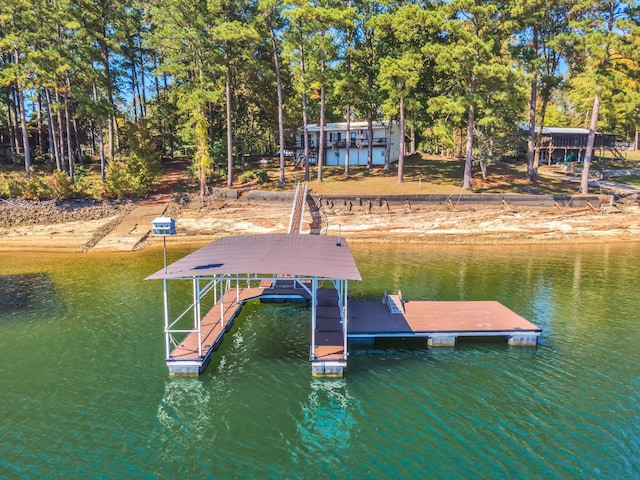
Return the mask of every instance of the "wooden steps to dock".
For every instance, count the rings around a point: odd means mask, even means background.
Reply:
[[[306,182],[302,185],[298,181],[294,195],[294,197],[288,231],[289,234],[298,234],[301,232],[302,222],[308,189],[308,183]]]

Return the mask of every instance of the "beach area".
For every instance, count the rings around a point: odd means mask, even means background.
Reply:
[[[549,207],[516,207],[508,205],[471,205],[457,206],[452,203],[440,205],[396,205],[391,207],[337,206],[323,209],[322,234],[341,236],[352,242],[387,242],[441,244],[525,244],[635,242],[640,241],[640,206],[633,202],[610,205],[604,200],[599,208]],[[143,201],[104,202],[84,199],[64,202],[12,200],[0,200],[0,250],[87,252],[127,220],[133,227],[145,231],[150,228],[151,214],[136,214],[141,204],[156,206],[156,211],[176,219],[177,234],[169,240],[173,243],[200,245],[224,236],[263,233],[282,233],[287,231],[291,208],[290,203],[281,201],[258,201],[254,202],[227,200],[214,196],[204,197],[182,195],[169,200],[162,198]],[[160,244],[162,240],[142,234],[130,249],[137,250]],[[303,218],[302,234],[309,233],[310,216],[307,210]]]

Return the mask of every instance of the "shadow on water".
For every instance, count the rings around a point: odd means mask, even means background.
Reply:
[[[54,284],[49,274],[45,272],[31,273],[4,275],[0,275],[0,304],[2,307],[0,310],[0,320],[11,315],[16,314],[31,313],[39,311],[51,311],[56,302],[57,296]]]

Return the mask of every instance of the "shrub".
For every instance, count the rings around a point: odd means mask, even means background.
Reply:
[[[265,170],[259,170],[255,172],[255,175],[257,179],[257,183],[260,184],[268,183],[269,181],[269,176],[267,171]]]
[[[69,176],[67,173],[56,169],[48,178],[49,193],[52,198],[59,201],[68,199],[74,197],[74,189]]]
[[[47,181],[44,175],[37,174],[32,170],[30,174],[30,178],[26,179],[22,192],[22,197],[29,200],[38,200],[45,199],[50,197],[50,189]]]
[[[136,197],[144,197],[152,191],[161,172],[160,161],[160,153],[149,137],[143,125],[129,125],[127,134],[128,142],[125,149],[126,154],[121,159],[110,162],[106,169],[106,192],[108,196],[113,198]]]
[[[0,198],[12,198],[21,197],[23,193],[24,187],[26,183],[24,176],[8,175],[3,175],[0,178]]]
[[[238,182],[242,183],[246,183],[252,180],[256,180],[256,174],[252,171],[248,170],[240,174],[237,178]]]

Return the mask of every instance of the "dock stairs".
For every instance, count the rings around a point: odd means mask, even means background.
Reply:
[[[301,233],[305,208],[305,203],[308,207],[311,220],[309,226],[311,235],[321,235],[326,232],[328,223],[321,209],[313,195],[310,194],[307,181],[303,184],[298,181],[294,195],[288,230],[288,234],[297,234]]]
[[[308,182],[306,182],[301,186],[301,182],[298,182],[295,190],[289,225],[288,232],[290,234],[301,234],[302,222],[308,189]]]
[[[404,302],[402,296],[401,291],[398,291],[398,294],[394,295],[390,295],[385,291],[383,296],[382,303],[386,304],[391,314],[401,314],[405,313]]]

